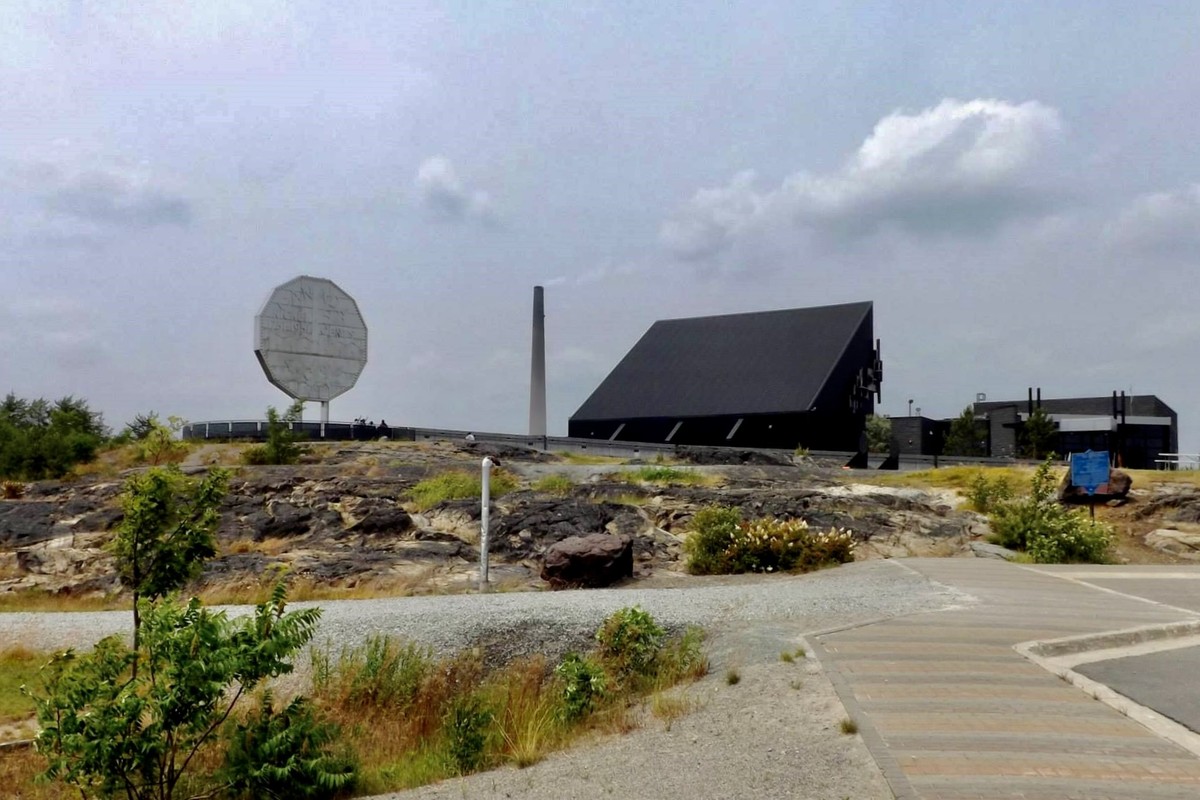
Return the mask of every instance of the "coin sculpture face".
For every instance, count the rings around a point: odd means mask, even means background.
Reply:
[[[329,279],[300,276],[275,288],[255,319],[255,353],[269,381],[296,400],[326,402],[353,388],[367,362],[367,328],[355,300]]]

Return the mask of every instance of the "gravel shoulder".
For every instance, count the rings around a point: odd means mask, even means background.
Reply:
[[[335,648],[381,632],[426,644],[440,654],[478,646],[496,662],[536,652],[555,658],[568,649],[587,649],[593,630],[617,608],[638,604],[672,630],[699,624],[709,633],[710,676],[686,689],[697,710],[669,726],[650,716],[642,729],[626,736],[606,738],[551,757],[525,770],[503,769],[391,796],[397,798],[507,797],[539,799],[607,796],[629,798],[691,797],[887,798],[892,796],[859,736],[843,736],[837,728],[846,713],[814,658],[788,665],[778,659],[781,652],[800,647],[806,634],[886,618],[933,611],[973,601],[961,593],[931,581],[895,561],[867,561],[802,576],[747,576],[735,579],[696,579],[688,588],[621,588],[602,590],[400,598],[320,603],[325,612],[315,641]],[[130,630],[127,612],[59,614],[0,613],[0,641],[41,649],[88,646],[102,636]],[[723,675],[733,666],[743,675],[737,686],[726,686]]]

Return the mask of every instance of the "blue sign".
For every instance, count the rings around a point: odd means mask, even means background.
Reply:
[[[1094,494],[1098,486],[1109,483],[1109,453],[1105,451],[1097,452],[1089,450],[1082,453],[1074,453],[1071,457],[1071,484],[1085,489],[1089,495]]]

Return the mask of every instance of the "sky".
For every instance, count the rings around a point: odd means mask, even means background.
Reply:
[[[1200,348],[1200,45],[1200,3],[1184,2],[624,2],[376,2],[309,0],[5,0],[0,3],[0,389],[26,397],[85,397],[115,430],[149,410],[194,421],[255,418],[290,401],[266,380],[254,356],[254,318],[274,287],[300,274],[329,278],[357,300],[369,330],[369,360],[356,386],[332,402],[333,419],[384,418],[392,425],[520,432],[527,428],[532,286],[545,285],[549,430],[555,433],[655,320],[871,300],[885,368],[881,413],[955,416],[982,391],[991,400],[1023,398],[1031,385],[1048,397],[1155,393],[1180,413],[1182,450],[1200,452],[1195,355]]]

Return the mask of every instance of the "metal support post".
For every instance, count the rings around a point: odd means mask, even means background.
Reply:
[[[489,543],[490,479],[493,462],[490,457],[485,457],[481,464],[481,524],[480,549],[479,590],[482,592],[487,590],[489,579],[489,557],[488,553]]]

